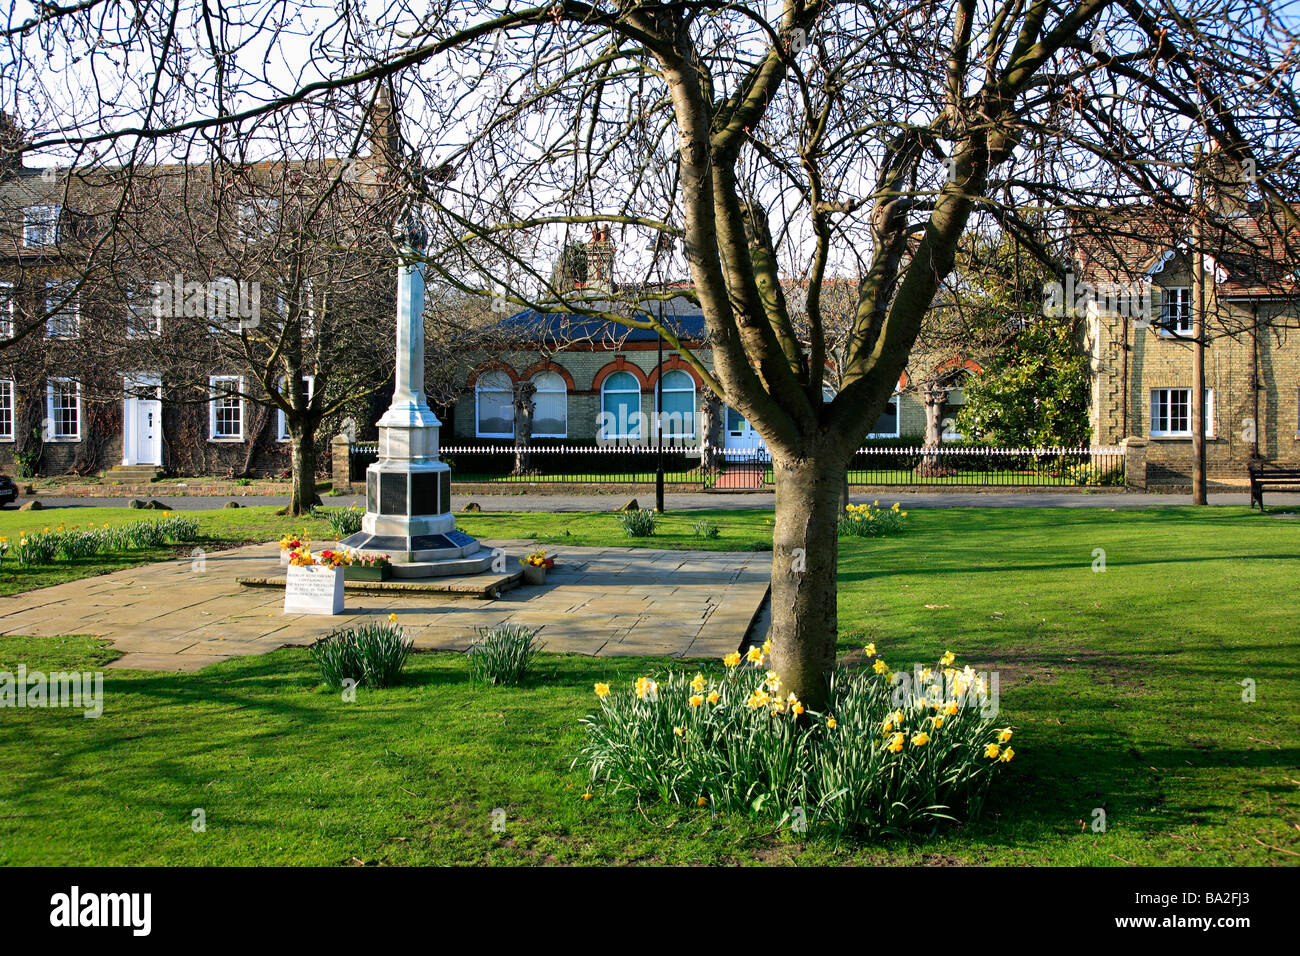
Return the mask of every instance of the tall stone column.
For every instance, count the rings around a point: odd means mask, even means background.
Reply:
[[[366,553],[390,555],[394,576],[407,578],[477,573],[488,568],[492,556],[481,548],[477,540],[457,530],[451,508],[451,476],[449,466],[439,459],[440,422],[428,405],[424,393],[424,342],[423,319],[425,292],[422,230],[415,226],[400,238],[397,302],[395,386],[392,402],[379,421],[379,459],[366,470],[366,508],[361,531],[339,542],[344,547]]]

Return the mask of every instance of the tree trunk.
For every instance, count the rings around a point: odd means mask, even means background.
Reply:
[[[771,615],[772,667],[781,677],[783,693],[793,692],[812,710],[822,710],[827,700],[827,678],[835,663],[837,632],[837,526],[846,468],[823,455],[793,460],[773,453],[776,490],[771,587]]]
[[[520,382],[514,388],[515,461],[513,475],[527,475],[531,470],[530,449],[532,437],[536,387],[530,382]]]
[[[309,513],[314,506],[322,504],[315,487],[317,460],[315,441],[316,422],[289,421],[292,463],[291,498],[287,511],[289,515],[300,516]]]
[[[922,386],[922,393],[926,424],[923,448],[928,449],[938,449],[942,443],[942,411],[947,392],[935,382]],[[926,453],[916,470],[918,475],[925,477],[941,477],[945,474],[939,454],[935,453]]]

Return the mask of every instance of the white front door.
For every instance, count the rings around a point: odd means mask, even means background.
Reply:
[[[161,465],[162,424],[161,417],[161,376],[147,375],[128,376],[125,380],[123,454],[123,465]]]
[[[728,451],[752,451],[764,447],[762,438],[747,420],[737,411],[729,407],[725,407],[724,436],[724,448]]]

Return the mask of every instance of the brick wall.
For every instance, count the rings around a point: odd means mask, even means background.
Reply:
[[[1259,335],[1247,331],[1254,325],[1251,304],[1215,298],[1207,287],[1210,340],[1205,353],[1205,385],[1212,390],[1213,408],[1207,422],[1206,459],[1210,476],[1241,477],[1256,449],[1262,458],[1277,463],[1300,464],[1300,341],[1295,310],[1266,304],[1258,305]],[[1093,310],[1089,322],[1088,348],[1094,376],[1091,412],[1095,444],[1115,444],[1129,436],[1146,439],[1147,468],[1151,482],[1188,483],[1191,470],[1191,438],[1151,436],[1151,390],[1163,388],[1191,388],[1193,344],[1164,334],[1154,325],[1141,329],[1129,318]],[[1162,286],[1190,286],[1191,276],[1186,270],[1170,274],[1153,288],[1153,312],[1160,315]],[[1128,335],[1126,384],[1124,363],[1126,331]],[[1258,387],[1254,385],[1257,351]]]

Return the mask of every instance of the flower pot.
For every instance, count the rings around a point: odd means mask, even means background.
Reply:
[[[391,565],[353,565],[346,568],[345,576],[346,580],[365,581],[387,581],[391,576]]]
[[[344,606],[344,569],[324,566],[299,566],[291,565],[287,568],[284,613],[297,613],[334,615],[342,613]]]
[[[547,570],[544,566],[530,565],[523,565],[523,579],[526,584],[533,585],[541,585],[545,584]]]

